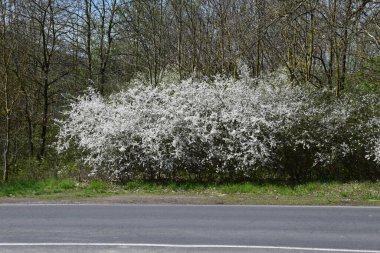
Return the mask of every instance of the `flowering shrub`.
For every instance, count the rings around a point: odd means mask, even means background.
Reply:
[[[380,163],[380,140],[378,140],[375,144],[373,155],[374,157],[374,161],[376,161],[379,165]]]
[[[64,113],[64,119],[58,122],[60,129],[57,144],[58,151],[62,152],[71,145],[82,151],[84,162],[93,168],[93,174],[106,176],[114,180],[125,180],[136,176],[169,177],[205,178],[209,180],[242,178],[250,176],[255,169],[264,168],[284,176],[299,180],[315,177],[334,175],[343,171],[351,173],[356,169],[360,171],[368,168],[378,176],[380,160],[379,121],[375,112],[379,107],[379,99],[370,95],[356,96],[346,95],[338,99],[333,97],[326,91],[320,91],[293,86],[285,74],[277,73],[262,79],[252,79],[248,77],[239,80],[217,77],[212,81],[190,79],[174,84],[165,84],[156,88],[141,84],[105,98],[92,89],[72,102],[69,110]],[[363,165],[367,168],[357,168]]]

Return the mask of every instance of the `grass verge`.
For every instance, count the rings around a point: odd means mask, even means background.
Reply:
[[[79,183],[71,179],[51,180],[41,181],[23,181],[4,183],[0,183],[0,202],[37,202],[104,203],[169,203],[192,204],[277,204],[300,205],[380,205],[380,182],[351,182],[347,183],[333,182],[311,182],[294,186],[283,184],[236,183],[224,184],[206,184],[186,182],[182,183],[175,182],[163,183],[134,181],[121,185],[98,181],[93,181],[85,183]]]

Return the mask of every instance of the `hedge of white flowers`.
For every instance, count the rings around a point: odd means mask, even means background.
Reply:
[[[171,84],[163,84],[159,87],[154,87],[141,83],[108,97],[103,97],[91,88],[83,95],[74,100],[61,121],[57,121],[60,127],[57,144],[58,151],[62,152],[69,148],[76,148],[82,152],[83,161],[93,169],[92,173],[114,180],[124,180],[136,177],[149,176],[153,178],[162,177],[182,177],[214,180],[250,177],[257,169],[266,170],[281,176],[300,179],[343,174],[354,177],[378,177],[380,161],[380,141],[379,98],[373,95],[345,94],[338,99],[328,92],[293,84],[284,73],[276,73],[261,79],[244,78],[237,80],[228,78],[216,77],[211,80],[197,80],[191,79]]]

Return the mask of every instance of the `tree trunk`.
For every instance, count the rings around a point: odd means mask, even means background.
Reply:
[[[48,126],[48,120],[49,100],[48,93],[49,85],[48,72],[45,72],[45,75],[43,97],[44,104],[43,105],[43,114],[41,134],[40,141],[41,139],[40,150],[38,158],[38,159],[42,160],[45,156],[46,141]]]
[[[308,46],[309,46],[309,52],[307,64],[307,81],[309,81],[311,80],[312,68],[313,64],[314,46],[314,10],[311,10],[310,17],[310,42]]]
[[[10,122],[9,116],[7,113],[6,120],[6,135],[4,151],[3,158],[4,156],[4,160],[3,177],[3,181],[6,182],[8,181],[9,177],[9,158],[10,134],[10,127],[9,120]]]
[[[92,81],[93,76],[92,75],[92,54],[91,47],[92,29],[91,24],[92,20],[91,15],[91,1],[89,0],[85,0],[86,10],[86,49],[88,64],[87,69],[88,67],[88,78]]]
[[[257,0],[256,3],[257,26],[256,33],[256,70],[255,68],[256,77],[259,77],[261,72],[262,51],[262,19],[262,2],[261,0]]]
[[[346,80],[347,66],[348,50],[349,46],[349,42],[348,33],[350,22],[352,11],[352,0],[348,0],[346,3],[344,23],[343,32],[342,42],[341,63],[341,67],[340,76],[338,80],[338,85],[337,89],[340,91],[344,89]],[[336,94],[339,95],[339,92]]]
[[[26,96],[25,111],[26,119],[28,127],[27,131],[28,137],[29,151],[30,157],[33,157],[34,155],[34,150],[33,133],[33,129],[32,118],[29,111],[29,104],[28,99]]]
[[[6,130],[5,143],[3,157],[4,161],[3,176],[3,181],[7,182],[9,178],[9,157],[10,137],[10,115],[9,102],[9,98],[7,88],[7,76],[6,79],[4,83],[5,100],[6,120],[5,124]]]

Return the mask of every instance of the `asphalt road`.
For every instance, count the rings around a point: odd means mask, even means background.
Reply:
[[[197,206],[175,205],[0,205],[0,252],[168,252],[313,252],[347,250],[342,252],[380,252],[380,208],[350,207],[302,207],[280,206]]]

